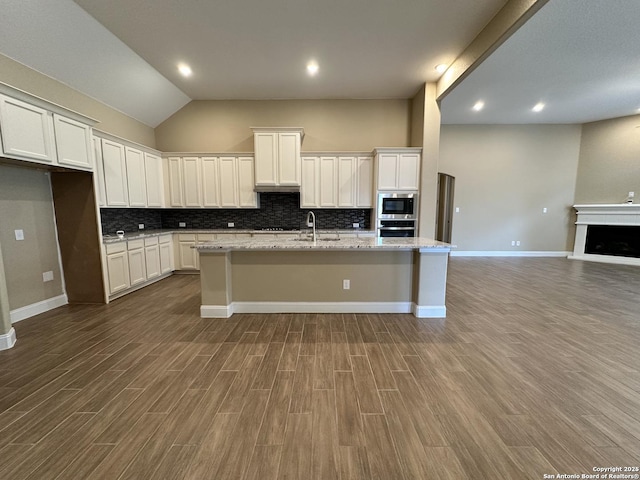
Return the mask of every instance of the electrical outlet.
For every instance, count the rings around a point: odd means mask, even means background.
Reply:
[[[344,279],[343,282],[343,289],[345,290],[349,290],[350,288],[350,280],[348,279]]]
[[[232,228],[236,225],[235,224],[234,222],[228,222],[228,228]]]
[[[511,246],[515,246],[516,243],[514,239],[512,242],[511,240]]]
[[[183,228],[186,227],[186,222],[179,222],[179,228]]]
[[[516,246],[520,246],[521,242],[520,241],[516,241]]]
[[[548,211],[547,207],[544,207],[542,211],[543,214],[546,214]]]
[[[353,228],[360,228],[360,227],[359,223],[354,223],[352,224]]]
[[[142,224],[138,224],[138,226],[139,230],[143,230],[145,228],[144,225],[145,224],[140,223]]]
[[[54,277],[54,276],[52,271],[47,271],[42,274],[43,278],[43,282],[46,282],[53,281]]]
[[[24,232],[22,229],[19,229],[15,230],[15,238],[17,241],[21,241],[24,240]]]
[[[460,212],[460,208],[458,207],[456,207],[455,210],[456,213],[459,213]]]

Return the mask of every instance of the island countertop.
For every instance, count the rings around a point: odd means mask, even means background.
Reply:
[[[423,237],[405,238],[382,238],[378,237],[362,238],[340,238],[334,235],[321,235],[314,241],[305,237],[295,238],[275,238],[263,239],[254,237],[248,238],[222,239],[201,243],[193,247],[202,253],[221,251],[274,250],[381,250],[403,251],[418,250],[422,252],[427,251],[450,251],[454,246],[446,243]]]

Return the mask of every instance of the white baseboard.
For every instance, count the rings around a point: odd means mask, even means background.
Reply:
[[[629,265],[640,266],[640,258],[607,255],[587,254],[582,255],[571,255],[567,258],[574,260],[580,260],[600,263],[604,263],[624,265]]]
[[[11,348],[15,345],[16,341],[16,335],[13,326],[8,333],[0,335],[0,350],[6,350]]]
[[[201,305],[201,318],[228,318],[234,313],[411,313],[414,305],[410,302],[234,302],[228,306],[212,305]]]
[[[414,314],[417,318],[446,318],[446,306],[421,306],[414,304],[412,309]]]
[[[449,256],[472,257],[566,257],[572,253],[568,251],[460,251],[452,250]]]
[[[68,296],[65,294],[48,299],[29,305],[13,310],[10,313],[11,322],[14,323],[48,311],[61,306],[68,304]]]

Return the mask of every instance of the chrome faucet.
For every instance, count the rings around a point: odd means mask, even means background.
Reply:
[[[313,211],[309,211],[307,215],[306,222],[308,227],[312,227],[313,229],[312,234],[313,242],[316,242],[316,220],[315,215]]]

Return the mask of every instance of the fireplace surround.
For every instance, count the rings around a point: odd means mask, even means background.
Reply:
[[[591,205],[573,205],[577,212],[576,234],[573,254],[568,258],[600,262],[636,265],[640,265],[640,204],[595,204]]]

